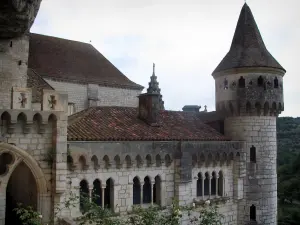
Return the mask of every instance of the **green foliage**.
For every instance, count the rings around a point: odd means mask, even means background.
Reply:
[[[277,168],[278,176],[278,225],[294,225],[299,224],[300,218],[300,150],[300,118],[282,117],[277,119],[277,128],[278,150],[278,170]]]
[[[25,207],[21,205],[23,204],[18,204],[18,208],[14,209],[14,212],[15,210],[18,217],[19,215],[19,218],[23,225],[41,225],[42,223],[41,224],[42,215],[37,212],[31,207]]]

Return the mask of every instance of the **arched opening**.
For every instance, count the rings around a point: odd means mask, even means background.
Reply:
[[[245,88],[245,80],[242,75],[239,80],[239,88]]]
[[[96,171],[99,167],[98,159],[96,155],[94,155],[93,157],[92,155],[91,161],[93,162],[93,166]]]
[[[207,165],[211,165],[212,161],[213,163],[213,158],[211,153],[209,153],[207,159],[206,163]]]
[[[35,210],[37,210],[37,186],[36,181],[31,171],[26,164],[23,162],[16,167],[11,176],[7,185],[6,194],[5,224],[22,225],[14,209],[17,208],[17,204],[21,203],[25,207],[31,206]]]
[[[74,168],[74,164],[73,159],[71,155],[68,155],[67,158],[67,166],[68,170],[72,171]]]
[[[3,175],[5,175],[8,171],[10,163],[11,164],[12,164],[14,160],[12,155],[9,153],[5,153],[7,152],[0,154],[0,176]]]
[[[223,196],[224,194],[224,184],[223,186],[224,179],[222,171],[219,172],[218,185],[218,196]]]
[[[143,161],[142,163],[142,159],[140,155],[137,155],[136,158],[137,167],[139,168],[142,167]]]
[[[149,155],[147,155],[146,158],[147,167],[150,167],[151,165],[151,156]]]
[[[79,160],[80,170],[82,170],[82,171],[86,169],[87,169],[87,167],[86,160],[84,156],[80,156]]]
[[[118,170],[121,166],[121,161],[119,155],[116,155],[114,158],[116,168],[118,168]]]
[[[250,102],[247,102],[246,105],[246,112],[248,115],[251,114],[251,106]]]
[[[93,182],[92,199],[92,200],[96,205],[101,206],[102,206],[102,191],[101,182],[97,179]]]
[[[165,157],[165,161],[166,167],[169,167],[170,166],[172,162],[171,158],[169,154],[168,153]]]
[[[208,172],[205,173],[204,186],[204,193],[205,197],[207,195],[209,195],[209,176]]]
[[[147,175],[144,179],[143,192],[143,203],[148,204],[146,203],[151,203],[151,182],[149,177]]]
[[[136,204],[141,204],[141,186],[140,181],[138,177],[134,177],[133,182],[133,202],[134,206]]]
[[[106,182],[105,194],[104,203],[105,207],[108,208],[113,209],[114,197],[114,184],[112,179],[110,177]]]
[[[250,205],[250,221],[256,221],[256,208],[253,204],[251,207]]]
[[[205,162],[205,155],[202,153],[201,152],[200,159],[200,163],[202,166]]]
[[[156,155],[156,167],[160,167],[161,165],[161,159],[160,155]]]
[[[275,77],[274,82],[274,88],[278,88],[279,86],[279,85],[277,77]]]
[[[88,200],[89,202],[89,189],[88,184],[86,180],[82,180],[80,183],[80,210],[83,214],[85,211],[85,207]]]
[[[106,154],[103,158],[104,164],[104,166],[107,170],[110,166],[109,158]]]
[[[250,149],[250,162],[256,163],[256,149],[252,144],[252,147]]]
[[[17,118],[18,129],[20,129],[20,132],[27,133],[25,127],[27,122],[27,118],[25,114],[24,113],[20,113]]]
[[[224,82],[224,90],[227,90],[228,88],[228,81],[225,77]]]
[[[268,116],[269,114],[269,103],[267,102],[265,102],[264,107],[264,116]]]
[[[261,107],[260,103],[256,103],[255,105],[256,111],[256,115],[259,116],[261,115]]]
[[[257,79],[257,84],[259,87],[263,87],[264,83],[264,78],[263,80],[262,76],[259,76],[258,81]]]
[[[132,165],[131,160],[131,159],[129,155],[128,154],[125,158],[126,169],[127,168],[131,168],[131,163]]]
[[[211,186],[211,195],[216,195],[216,185],[217,181],[216,174],[215,172],[212,173]]]
[[[158,176],[156,176],[155,179],[155,184],[153,186],[153,202],[159,205],[161,205],[161,178]]]
[[[202,196],[202,192],[203,188],[202,186],[203,178],[201,173],[198,173],[197,185],[196,189],[197,187],[197,196]]]

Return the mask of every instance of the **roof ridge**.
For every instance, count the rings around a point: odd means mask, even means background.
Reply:
[[[85,117],[86,116],[90,115],[90,113],[92,113],[95,109],[95,107],[89,107],[89,108],[82,110],[73,114],[69,116],[68,117],[68,125],[71,125],[77,122],[81,119]]]
[[[50,35],[41,34],[37,33],[31,33],[30,31],[29,36],[33,35],[34,36],[42,36],[48,38],[53,38],[62,40],[67,41],[79,43],[92,46],[94,45],[90,45],[92,44],[87,42],[75,40],[59,37]]]

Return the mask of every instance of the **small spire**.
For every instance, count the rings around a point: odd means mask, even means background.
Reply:
[[[204,112],[207,112],[207,105],[205,105],[204,108]]]
[[[155,76],[155,63],[153,63],[153,74],[151,75]]]

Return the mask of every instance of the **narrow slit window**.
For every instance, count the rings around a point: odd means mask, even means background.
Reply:
[[[239,88],[245,88],[245,80],[242,75],[239,80]]]
[[[250,161],[256,163],[256,149],[253,145],[250,149]]]

